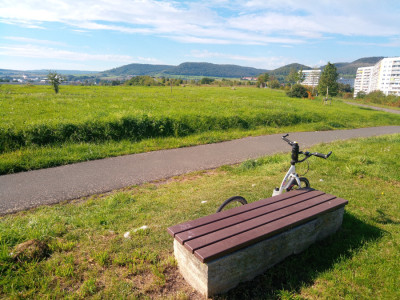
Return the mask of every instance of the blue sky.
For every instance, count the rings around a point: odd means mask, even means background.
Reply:
[[[132,63],[160,64],[177,65],[183,62],[207,62],[223,64],[233,64],[268,69],[274,69],[287,64],[297,62],[313,67],[322,65],[328,62],[350,62],[362,57],[377,56],[400,56],[400,1],[338,0],[334,1],[322,0],[256,0],[228,1],[222,0],[178,1],[140,0],[0,0],[0,69],[30,70],[37,69],[55,69],[101,71]]]

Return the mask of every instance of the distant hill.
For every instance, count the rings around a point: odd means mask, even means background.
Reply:
[[[225,77],[230,78],[248,76],[256,76],[267,71],[263,69],[258,69],[250,67],[244,67],[236,65],[227,65],[196,62],[186,62],[177,66],[163,65],[135,64],[130,64],[117,68],[101,72],[100,76],[116,76],[139,75],[162,75],[166,76],[171,75],[196,76],[221,77]]]
[[[179,65],[163,72],[164,74],[169,75],[179,75],[198,76],[221,77],[229,77],[234,78],[248,76],[257,76],[268,71],[264,69],[258,69],[250,67],[245,67],[236,65],[220,64],[205,63],[193,62],[187,62]]]
[[[366,58],[362,58],[354,61],[350,63],[334,63],[335,67],[336,66],[337,70],[340,75],[351,75],[355,77],[356,76],[357,68],[362,67],[366,67],[375,65],[377,62],[384,58],[385,57],[368,57]]]
[[[300,69],[307,70],[312,69],[308,66],[296,63],[289,64],[273,70],[261,69],[228,64],[218,64],[198,62],[186,62],[177,66],[167,65],[137,64],[130,64],[101,72],[62,70],[54,70],[62,75],[86,75],[94,77],[131,76],[139,75],[162,76],[168,77],[172,75],[217,77],[228,78],[251,77],[256,77],[261,74],[267,72],[281,80],[288,75],[291,69],[300,70]],[[357,68],[362,67],[371,66],[375,64],[384,57],[366,57],[354,61],[350,63],[341,62],[333,64],[337,67],[339,75],[347,77],[355,77]],[[46,75],[48,70],[25,71],[21,71],[0,69],[0,76],[9,76],[27,74],[39,74]],[[320,69],[324,69],[323,65]]]
[[[301,64],[296,63],[292,63],[276,69],[274,70],[269,71],[270,76],[271,75],[278,76],[287,76],[290,72],[293,69],[297,70],[295,71],[304,70],[308,70],[313,69],[309,67]]]
[[[139,64],[135,63],[134,63],[135,64],[131,64],[125,65],[120,67],[105,71],[99,73],[100,76],[118,76],[139,75],[154,75],[163,72],[175,67],[174,66],[166,65]]]

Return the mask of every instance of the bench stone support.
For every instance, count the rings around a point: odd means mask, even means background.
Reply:
[[[188,283],[206,297],[226,292],[234,287],[241,282],[252,280],[256,276],[264,272],[290,255],[300,253],[316,241],[320,240],[334,233],[338,230],[342,223],[344,206],[334,211],[323,214],[308,222],[276,235],[272,237],[210,262],[203,263],[198,259],[187,249],[182,245],[178,241],[174,240],[174,251],[180,272]]]

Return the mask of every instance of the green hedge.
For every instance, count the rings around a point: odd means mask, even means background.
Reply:
[[[130,139],[136,141],[148,138],[157,137],[168,137],[172,136],[179,137],[212,130],[226,130],[235,128],[244,129],[253,129],[259,126],[270,126],[277,127],[293,125],[301,123],[309,123],[321,121],[322,117],[320,115],[307,113],[302,114],[296,113],[269,112],[248,116],[228,116],[224,117],[187,115],[175,118],[165,117],[151,117],[147,115],[135,116],[126,116],[119,119],[101,121],[93,120],[78,124],[67,123],[30,125],[21,130],[16,130],[12,128],[0,128],[0,153],[11,151],[27,146],[36,145],[40,146],[58,143],[69,142],[100,142],[110,140],[117,140]]]

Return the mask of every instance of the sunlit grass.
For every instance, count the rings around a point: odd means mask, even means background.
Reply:
[[[202,87],[175,87],[171,94],[170,87],[92,87],[62,86],[59,94],[55,95],[50,86],[24,86],[0,85],[0,174],[12,173],[113,156],[216,142],[248,136],[290,131],[308,131],[338,129],[400,124],[400,116],[351,106],[334,100],[332,105],[322,105],[320,100],[291,99],[287,97],[283,91],[266,89],[248,88]]]
[[[251,202],[270,196],[273,188],[279,184],[289,165],[290,154],[286,153],[253,160],[234,166],[225,166],[214,170],[199,172],[162,181],[128,188],[105,195],[93,196],[70,203],[42,207],[29,211],[2,217],[0,221],[0,297],[13,298],[83,298],[87,297],[104,298],[181,298],[185,295],[196,296],[178,275],[172,251],[172,239],[166,232],[168,226],[213,213],[224,200],[233,195],[241,195]],[[322,152],[334,151],[328,160],[310,159],[310,170],[306,175],[312,187],[348,200],[342,227],[336,234],[312,246],[301,254],[292,256],[249,283],[244,283],[221,297],[226,299],[283,298],[289,299],[302,298],[399,299],[398,282],[400,275],[400,228],[400,204],[398,196],[400,192],[400,164],[396,156],[400,151],[400,134],[382,137],[361,139],[319,145],[307,150]],[[50,257],[40,261],[14,263],[9,255],[15,245],[32,239],[38,239],[46,242],[52,251]],[[300,175],[308,169],[304,164],[298,166]]]

